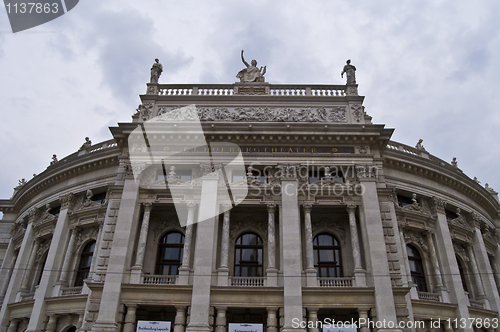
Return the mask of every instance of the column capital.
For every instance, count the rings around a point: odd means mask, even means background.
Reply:
[[[267,203],[267,211],[270,213],[274,213],[277,205],[273,203],[269,203],[268,205]]]
[[[72,206],[74,199],[74,197],[73,193],[67,193],[69,194],[61,195],[59,198],[61,205],[61,210],[70,208]]]
[[[353,204],[349,204],[347,205],[346,206],[346,210],[350,213],[354,213],[356,211],[357,207],[357,205]]]
[[[141,204],[144,206],[144,211],[147,212],[151,212],[152,208],[153,208],[153,204],[150,202],[145,202]]]
[[[445,213],[446,201],[435,196],[432,197],[432,202],[437,213]]]
[[[303,203],[303,208],[305,213],[310,213],[311,210],[313,205],[312,203],[305,203],[304,205]]]

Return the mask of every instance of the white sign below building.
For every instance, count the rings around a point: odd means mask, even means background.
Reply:
[[[263,332],[263,324],[248,324],[244,323],[240,324],[234,323],[230,323],[228,328],[228,332]]]
[[[330,324],[328,325],[323,325],[323,332],[357,332],[357,328],[356,325],[344,324]]]
[[[167,321],[143,321],[139,320],[137,323],[137,327],[136,332],[170,332],[171,326],[171,322]]]

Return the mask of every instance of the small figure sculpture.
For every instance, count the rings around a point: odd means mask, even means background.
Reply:
[[[412,205],[418,206],[417,196],[416,193],[413,193],[412,196]]]
[[[257,67],[257,62],[256,60],[252,60],[250,66],[245,60],[243,54],[244,51],[242,49],[241,53],[241,57],[243,62],[247,67],[239,72],[236,76],[236,77],[240,79],[240,82],[264,82],[265,80],[264,76],[266,72],[266,66],[258,68]]]
[[[475,182],[478,184],[480,184],[480,181],[476,178],[478,177],[474,177],[473,180]]]
[[[423,140],[424,139],[419,139],[419,140],[415,147],[416,147],[417,150],[422,151],[426,151],[422,144]]]
[[[19,180],[19,184],[18,185],[19,187],[25,185],[27,183],[25,179],[26,178],[21,178],[23,179]]]
[[[453,157],[452,162],[451,161],[452,166],[457,167],[458,167],[457,158],[455,157]]]
[[[86,149],[90,147],[92,144],[90,139],[88,138],[90,137],[85,137],[85,141],[80,148],[80,150]]]
[[[86,199],[82,206],[83,209],[83,207],[87,207],[91,205],[92,205],[93,201],[92,202],[93,193],[89,188],[86,192]]]
[[[461,210],[462,209],[458,208],[456,210],[456,215],[459,217],[461,214]]]
[[[155,62],[152,66],[151,71],[150,83],[158,83],[159,78],[163,70],[163,68],[161,64],[159,63],[159,59],[157,58],[156,57]]]
[[[52,158],[52,162],[51,160],[50,165],[53,165],[57,163],[58,161],[56,154],[53,154]]]
[[[341,73],[341,78],[342,78],[344,73],[346,73],[346,80],[347,78],[346,84],[348,85],[352,84],[356,84],[355,74],[356,68],[356,67],[350,64],[351,62],[350,58],[346,61],[346,65],[344,67],[342,72]]]

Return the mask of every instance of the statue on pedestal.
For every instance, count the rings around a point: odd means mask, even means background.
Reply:
[[[257,62],[256,60],[252,60],[250,66],[245,60],[243,54],[244,51],[242,49],[241,53],[241,57],[243,62],[247,67],[239,72],[236,76],[236,77],[240,79],[240,82],[264,82],[265,80],[264,76],[266,72],[266,66],[258,68],[257,67]]]
[[[351,62],[350,58],[346,61],[346,65],[344,67],[342,72],[341,73],[341,78],[342,78],[344,73],[346,73],[346,77],[347,81],[346,84],[348,85],[352,84],[356,84],[355,74],[356,68],[356,67],[350,64]]]
[[[159,78],[163,70],[163,68],[161,64],[159,63],[159,59],[157,58],[156,57],[155,62],[152,66],[151,71],[150,83],[158,83]]]

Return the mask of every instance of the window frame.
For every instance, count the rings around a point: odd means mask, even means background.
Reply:
[[[426,277],[424,261],[421,254],[419,248],[409,242],[406,246],[406,252],[410,268],[410,274],[412,283],[416,285],[417,291],[425,292],[429,292],[429,288]],[[408,247],[414,252],[416,252],[418,256],[413,256],[415,255],[410,256],[408,252]],[[416,269],[412,271],[412,266],[411,262],[415,262]],[[421,271],[417,271],[419,267]]]
[[[182,265],[185,235],[178,230],[172,230],[167,232],[161,236],[158,242],[157,251],[157,257],[155,265],[155,274],[158,275],[172,275],[170,276],[178,275],[179,269]],[[178,249],[178,259],[162,259],[164,256],[164,250],[167,250],[168,248],[173,249]],[[172,243],[168,243],[168,236],[173,234],[181,234],[180,242]],[[165,267],[168,267],[168,274],[163,274]],[[175,274],[172,274],[172,269],[175,265]]]
[[[73,282],[74,287],[79,287],[84,285],[84,280],[88,278],[92,264],[93,256],[95,252],[96,248],[96,240],[91,240],[86,243],[82,250],[80,254],[78,263],[76,267],[74,283]],[[90,257],[89,261],[88,266],[82,266],[83,259]],[[92,251],[86,251],[87,248],[93,244]]]
[[[341,242],[334,234],[323,232],[316,235],[313,239],[313,252],[314,266],[317,272],[318,277],[323,278],[330,278],[343,277],[342,248]],[[333,251],[333,256],[334,260],[330,261],[321,261],[321,256],[320,251]],[[327,236],[331,237],[332,241],[332,245],[321,245],[318,240],[320,236]],[[326,269],[326,275],[323,275],[322,269]],[[333,275],[330,275],[330,269],[334,269]],[[338,260],[335,260],[335,257],[338,257]]]
[[[263,277],[264,273],[264,243],[260,235],[254,232],[246,232],[239,235],[236,239],[234,243],[234,277]],[[238,243],[240,240],[243,241],[243,236],[251,235],[255,236],[257,240],[257,244],[244,244]],[[256,250],[256,260],[242,260],[244,253],[248,250]],[[255,273],[249,273],[249,271],[255,271]]]

